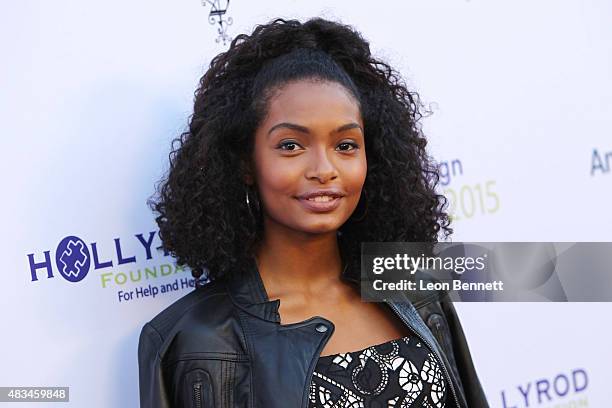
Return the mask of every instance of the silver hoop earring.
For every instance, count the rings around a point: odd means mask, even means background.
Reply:
[[[252,204],[251,206],[251,201],[249,195],[249,188],[247,185],[246,190],[246,198],[245,200],[249,211],[254,218],[257,218],[257,216],[260,211],[260,208],[259,201],[256,197],[253,201],[255,201],[255,209],[254,211]]]

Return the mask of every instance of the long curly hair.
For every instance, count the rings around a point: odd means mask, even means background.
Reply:
[[[262,215],[252,210],[245,201],[246,191],[255,202],[257,197],[245,184],[243,176],[252,156],[255,131],[266,114],[267,102],[274,90],[292,80],[305,79],[331,80],[343,85],[358,102],[363,119],[368,169],[361,199],[355,212],[339,230],[339,243],[343,257],[353,271],[359,271],[361,242],[436,242],[441,234],[445,239],[453,232],[446,209],[447,199],[435,191],[440,178],[438,166],[426,151],[427,143],[420,124],[425,109],[417,93],[409,91],[398,72],[384,62],[372,56],[368,42],[351,26],[319,18],[313,18],[303,23],[297,20],[277,18],[267,24],[257,25],[251,35],[241,34],[234,38],[228,50],[214,57],[195,91],[194,106],[187,130],[172,141],[169,170],[157,185],[156,196],[148,198],[148,204],[155,213],[163,250],[174,257],[178,265],[189,267],[198,282],[234,276],[245,270],[263,233]]]

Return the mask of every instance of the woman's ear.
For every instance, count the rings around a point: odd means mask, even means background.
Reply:
[[[248,163],[244,160],[242,160],[241,163],[241,169],[240,169],[242,177],[244,183],[250,186],[254,184],[254,178],[252,169],[250,164]]]

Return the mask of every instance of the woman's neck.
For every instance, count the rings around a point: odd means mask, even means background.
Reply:
[[[258,247],[256,253],[257,266],[268,295],[272,299],[289,295],[296,292],[307,293],[320,293],[328,285],[332,285],[339,282],[342,268],[342,260],[336,231],[322,234],[305,234],[301,232],[282,229],[268,229]]]

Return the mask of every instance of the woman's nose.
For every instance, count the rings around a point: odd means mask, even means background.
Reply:
[[[333,160],[329,155],[334,153],[327,152],[327,149],[319,148],[311,151],[312,153],[309,159],[308,168],[305,175],[307,179],[317,178],[322,184],[329,180],[337,177],[338,171]]]

